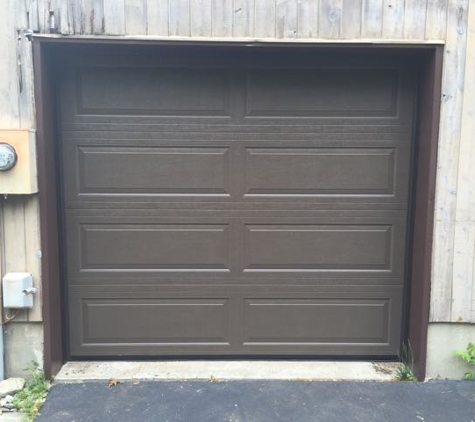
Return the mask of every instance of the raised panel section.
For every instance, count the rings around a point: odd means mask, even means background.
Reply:
[[[78,70],[77,79],[77,110],[79,114],[114,115],[204,116],[230,116],[229,103],[230,78],[228,69],[210,68],[178,67],[106,67],[85,67]]]
[[[246,148],[246,195],[394,195],[395,148]]]
[[[392,241],[392,225],[347,225],[343,224],[327,225],[295,224],[283,225],[263,224],[261,225],[246,225],[244,247],[245,265],[245,271],[324,271],[391,271]]]
[[[228,148],[186,147],[91,147],[78,147],[78,194],[125,195],[214,195],[229,196],[228,189],[229,167]],[[74,177],[75,171],[71,168],[70,177]]]
[[[389,343],[389,323],[390,301],[386,299],[286,299],[249,299],[244,301],[244,310],[245,320],[243,326],[245,344],[283,344],[287,343],[300,344],[345,343]]]
[[[246,110],[247,116],[304,117],[389,117],[397,115],[398,95],[398,71],[394,69],[344,69],[340,68],[298,69],[286,68],[288,69],[253,69],[247,71]]]
[[[229,340],[229,310],[228,301],[224,299],[166,299],[101,298],[97,299],[81,299],[83,342],[87,344],[102,343],[117,343],[121,344],[134,343],[141,343],[144,347],[148,344],[181,344],[212,343],[227,344]]]
[[[80,229],[80,272],[118,272],[197,271],[204,270],[224,272],[229,272],[229,249],[228,226],[216,224],[100,224],[81,224]]]

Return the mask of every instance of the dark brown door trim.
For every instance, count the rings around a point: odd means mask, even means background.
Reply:
[[[41,231],[42,269],[42,294],[44,330],[44,367],[46,376],[50,378],[59,371],[64,361],[62,314],[62,300],[60,278],[60,269],[58,194],[58,174],[56,170],[56,146],[55,127],[56,123],[55,102],[52,62],[49,49],[42,43],[35,40],[33,45],[34,78],[37,132],[37,157]]]
[[[431,50],[422,64],[419,87],[418,122],[416,130],[416,141],[413,210],[412,250],[409,262],[410,272],[408,336],[414,359],[415,372],[420,380],[425,379],[426,367],[427,337],[429,318],[433,233],[436,177],[441,91],[443,56],[443,46],[436,46]]]
[[[373,54],[402,54],[409,51],[422,61],[421,70],[416,141],[412,219],[413,225],[409,262],[410,286],[408,290],[409,313],[408,318],[408,337],[412,348],[415,369],[420,380],[425,377],[426,352],[430,297],[431,265],[435,186],[443,46],[437,45],[396,44],[398,45],[364,44],[276,43],[196,42],[123,40],[119,38],[50,37],[38,36],[33,39],[34,74],[37,121],[38,167],[40,202],[42,259],[45,371],[48,378],[56,374],[67,357],[63,335],[63,317],[60,275],[59,198],[58,194],[59,176],[57,168],[56,108],[55,104],[54,63],[63,48],[89,50],[110,45],[138,50],[165,45],[175,45],[218,46],[227,48],[249,46],[262,48],[269,47],[289,48],[304,47],[329,51],[338,49],[340,54],[352,54],[369,51]]]

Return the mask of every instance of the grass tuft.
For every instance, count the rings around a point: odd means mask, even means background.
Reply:
[[[414,374],[412,369],[405,363],[401,362],[397,369],[396,370],[395,375],[396,373],[396,377],[399,381],[410,382],[416,381],[416,378]]]
[[[400,363],[398,367],[395,372],[396,377],[399,381],[410,382],[416,381],[417,379],[413,371],[414,361],[413,356],[412,349],[409,343],[407,344],[409,345],[403,344],[401,350],[399,357],[400,359]]]

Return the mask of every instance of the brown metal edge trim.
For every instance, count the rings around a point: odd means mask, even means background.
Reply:
[[[61,290],[59,272],[59,243],[57,218],[58,206],[57,202],[55,160],[54,97],[51,71],[48,62],[47,52],[42,44],[34,39],[32,44],[33,54],[33,68],[36,117],[37,155],[41,243],[42,258],[41,262],[42,280],[42,294],[43,306],[42,310],[44,333],[44,366],[45,376],[49,379],[59,371],[64,361],[64,355],[62,337],[62,329]]]
[[[61,292],[59,274],[59,255],[57,181],[56,167],[54,161],[55,150],[54,115],[54,103],[52,86],[48,86],[51,76],[44,46],[73,44],[86,45],[116,45],[131,46],[160,45],[248,47],[296,47],[321,48],[337,50],[341,49],[402,50],[416,50],[429,52],[431,56],[421,74],[422,87],[418,110],[419,119],[421,123],[417,135],[417,141],[420,145],[416,160],[416,191],[414,209],[414,226],[412,254],[411,278],[409,315],[409,338],[414,355],[414,367],[418,379],[423,380],[425,376],[427,341],[427,333],[429,318],[432,249],[436,168],[442,72],[443,44],[384,44],[363,42],[359,43],[291,43],[244,41],[215,41],[151,40],[138,39],[108,38],[37,37],[33,37],[35,96],[37,117],[38,167],[38,179],[40,195],[40,215],[42,252],[44,340],[45,362],[45,375],[50,378],[58,372],[65,360],[62,336]],[[420,244],[415,245],[418,238]]]
[[[413,214],[412,263],[411,273],[409,319],[409,343],[411,348],[415,374],[420,381],[425,380],[426,372],[427,344],[430,306],[431,274],[436,174],[440,111],[443,56],[443,46],[435,46],[432,51],[421,72],[418,111],[417,146],[415,166],[415,196]]]

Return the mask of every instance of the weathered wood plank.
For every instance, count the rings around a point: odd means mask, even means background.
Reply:
[[[28,11],[29,19],[29,28],[34,32],[40,32],[40,24],[39,11],[38,6],[39,8],[38,1],[36,0],[31,0],[27,7]]]
[[[105,29],[104,5],[104,0],[93,0],[92,6],[91,17],[91,30],[93,34],[103,34]]]
[[[475,282],[472,282],[472,288],[471,295],[472,299],[471,308],[470,322],[473,323],[475,322]],[[472,255],[473,260],[472,269],[472,274],[475,274],[475,253],[473,257]]]
[[[383,16],[382,37],[388,39],[403,39],[404,23],[404,9],[405,4],[404,0],[384,0],[383,7]]]
[[[85,29],[84,26],[82,16],[82,8],[81,4],[74,0],[70,0],[69,5],[69,10],[71,15],[70,24],[72,28],[72,34],[83,34]]]
[[[455,322],[475,322],[472,318],[473,289],[474,271],[475,241],[475,222],[467,221],[456,221],[454,232],[453,286],[452,293],[452,301],[450,321]]]
[[[263,38],[267,37],[274,38],[276,37],[276,2],[267,0],[255,0],[255,21],[254,36],[259,38]]]
[[[381,38],[382,34],[383,8],[383,0],[364,0],[363,3],[361,33],[362,38]]]
[[[168,16],[169,0],[147,0],[147,31],[148,35],[168,36],[169,32],[169,23]]]
[[[233,0],[233,36],[238,38],[245,37],[254,37],[254,0]]]
[[[468,16],[466,52],[460,137],[460,150],[458,163],[456,209],[454,241],[453,298],[451,313],[451,320],[457,322],[475,322],[473,305],[474,298],[472,295],[475,288],[475,274],[474,270],[475,254],[475,111],[475,10],[469,6]]]
[[[16,81],[18,86],[17,91],[19,111],[19,127],[28,129],[35,127],[34,113],[33,80],[33,68],[31,43],[25,35],[28,25],[28,21],[27,4],[23,1],[14,2],[15,8],[15,27],[17,36],[15,42],[16,46],[17,70],[18,81]],[[55,7],[55,2],[52,2],[52,7]]]
[[[468,0],[450,0],[448,12],[446,48],[444,54],[444,61],[438,159],[436,191],[434,239],[430,320],[446,322],[451,321],[453,293],[453,269],[456,207],[457,195],[457,179],[461,130],[462,105],[464,85],[464,73],[467,35],[466,30]]]
[[[342,0],[320,0],[319,21],[318,37],[326,39],[336,39],[340,38],[341,15],[342,13]]]
[[[298,0],[297,5],[298,33],[298,38],[316,38],[318,35],[318,14],[319,4],[318,0]]]
[[[232,14],[233,16],[232,7],[232,0],[212,0],[212,37],[232,37]]]
[[[25,217],[23,197],[19,196],[11,195],[2,201],[4,201],[3,207],[4,213],[4,237],[6,253],[5,260],[5,268],[7,272],[16,271],[26,271],[26,257],[25,252],[26,248],[25,239]]]
[[[20,121],[20,116],[18,96],[19,83],[18,82],[18,75],[16,43],[15,18],[16,9],[14,0],[9,0],[0,14],[0,49],[2,57],[0,61],[0,99],[0,127],[5,128],[15,128],[19,127]]]
[[[190,36],[190,0],[170,0],[169,3],[169,35],[174,36]]]
[[[125,0],[125,35],[147,35],[147,0]]]
[[[93,31],[94,22],[93,5],[93,0],[82,0],[79,2],[80,6],[80,13],[79,17],[80,21],[80,28],[81,34],[85,34],[90,35]]]
[[[33,65],[31,43],[25,36],[25,32],[22,28],[18,34],[19,38],[17,42],[18,74],[18,93],[19,115],[20,119],[19,124],[21,128],[29,129],[35,127],[35,121],[34,90]]]
[[[26,6],[29,10],[30,29],[36,32],[48,33],[49,9],[49,2],[45,0],[33,0]]]
[[[39,21],[39,25],[40,31],[44,32],[45,33],[49,33],[49,20],[50,12],[51,8],[50,7],[51,0],[36,0],[38,1]]]
[[[426,17],[425,38],[431,40],[429,39],[440,40],[444,40],[446,36],[447,14],[447,8],[448,4],[447,0],[428,0]]]
[[[425,35],[426,14],[427,6],[427,0],[406,0],[405,6],[404,27],[404,39],[424,39]]]
[[[42,321],[41,280],[41,256],[39,252],[41,248],[40,235],[39,206],[38,195],[32,196],[24,196],[24,215],[25,237],[25,258],[27,271],[32,274],[37,291],[34,297],[34,305],[32,309],[28,311],[28,321]]]
[[[59,33],[65,35],[69,35],[73,33],[73,29],[70,23],[72,17],[69,6],[69,0],[60,0],[60,5],[59,20],[58,25]]]
[[[190,32],[192,37],[211,37],[212,33],[212,7],[211,0],[191,0],[190,3],[191,28]]]
[[[343,0],[342,7],[341,30],[341,38],[346,39],[356,39],[361,37],[362,31],[362,16],[363,0]]]
[[[297,38],[297,27],[298,23],[297,18],[297,4],[296,0],[276,0],[276,38]]]
[[[4,260],[5,264],[5,272],[24,272],[29,270],[26,259],[26,244],[25,221],[24,198],[20,196],[10,195],[7,199],[3,199],[3,231],[4,229],[3,237],[5,252]],[[25,321],[27,317],[27,312],[22,312],[14,319],[17,321]]]
[[[104,0],[104,21],[105,33],[109,35],[125,35],[125,0]]]

